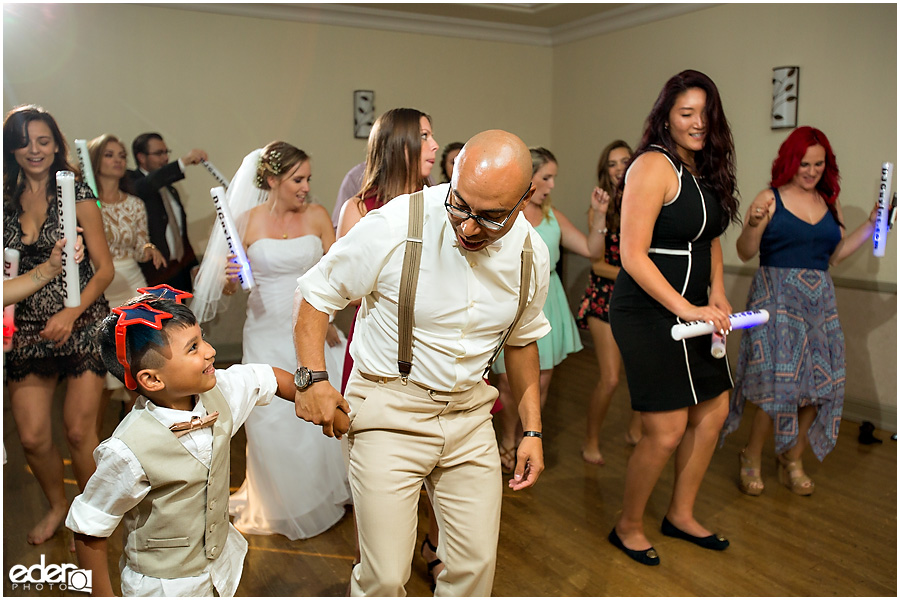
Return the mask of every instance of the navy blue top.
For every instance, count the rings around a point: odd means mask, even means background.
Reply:
[[[842,238],[839,224],[829,210],[814,226],[801,219],[786,209],[777,189],[772,188],[776,203],[775,211],[763,234],[760,245],[760,265],[781,268],[803,268],[827,271],[829,267],[829,259]]]

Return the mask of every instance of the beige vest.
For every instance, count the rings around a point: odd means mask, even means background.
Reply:
[[[229,531],[228,505],[230,472],[230,448],[232,417],[227,402],[217,386],[200,396],[208,414],[218,410],[219,416],[213,427],[213,448],[210,470],[197,460],[172,433],[146,410],[133,411],[126,417],[113,434],[133,452],[147,475],[152,489],[142,501],[125,515],[126,538],[124,548],[125,561],[132,570],[151,577],[170,579],[199,575],[222,551]]]

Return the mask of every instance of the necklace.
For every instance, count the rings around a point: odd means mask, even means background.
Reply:
[[[276,218],[276,225],[280,220],[281,226],[280,228],[282,232],[281,239],[288,239],[288,230],[287,232],[288,225],[288,221],[294,213],[293,211],[287,211],[280,217]]]

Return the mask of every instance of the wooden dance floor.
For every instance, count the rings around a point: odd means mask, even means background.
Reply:
[[[534,489],[515,493],[505,488],[494,596],[897,596],[897,449],[888,432],[875,431],[884,444],[865,446],[857,443],[858,425],[844,420],[837,449],[820,465],[808,452],[804,462],[817,487],[812,497],[797,497],[778,483],[772,446],[763,454],[764,495],[755,499],[737,490],[738,452],[747,438],[750,419],[715,454],[698,499],[696,515],[706,526],[730,538],[731,548],[719,554],[657,533],[672,490],[671,460],[650,500],[646,517],[647,533],[661,556],[661,566],[653,568],[634,563],[605,540],[621,507],[626,462],[632,449],[622,439],[628,419],[626,391],[618,391],[603,429],[605,466],[587,465],[580,457],[587,400],[598,375],[593,350],[588,348],[570,358],[556,371],[543,421],[547,469]],[[348,513],[334,528],[312,539],[292,542],[281,536],[248,535],[249,549],[238,596],[344,596],[354,549],[352,520]],[[43,514],[47,505],[33,477],[28,473],[6,398],[3,434],[9,462],[4,466],[3,590],[6,596],[57,596],[58,590],[13,590],[7,576],[12,565],[34,565],[45,555],[46,564],[75,563],[75,557],[68,550],[72,534],[63,528],[43,546],[28,546],[25,533]],[[417,546],[407,593],[412,596],[430,595],[428,576]],[[232,441],[232,485],[235,490],[244,477],[244,437],[242,431]],[[121,536],[119,531],[110,540],[110,570],[117,590]],[[57,444],[66,453],[61,430],[61,410],[53,417]],[[108,407],[106,435],[117,422],[118,404]],[[71,498],[78,492],[73,478],[66,486]],[[425,537],[421,525],[417,544]]]

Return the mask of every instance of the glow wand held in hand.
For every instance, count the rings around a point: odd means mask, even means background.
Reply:
[[[95,197],[99,197],[98,190],[93,171],[87,146],[86,140],[77,138],[74,142],[81,172],[83,182],[90,187]]]
[[[241,268],[238,278],[243,289],[248,291],[252,289],[255,284],[247,257],[241,240],[225,200],[225,191],[223,187],[214,187],[210,191],[216,210],[217,218],[223,230],[230,253],[235,255]]]
[[[65,298],[63,306],[71,308],[77,307],[81,305],[79,274],[79,267],[75,260],[75,245],[77,238],[77,224],[75,194],[75,174],[69,171],[56,171],[57,191],[57,204],[59,219],[59,237],[67,238],[62,253],[62,279]]]
[[[201,163],[209,172],[223,187],[227,189],[229,187],[230,183],[220,171],[210,162],[205,160],[200,160]]]
[[[671,333],[672,338],[677,341],[698,336],[712,334],[716,331],[713,324],[705,321],[694,321],[692,322],[682,323],[672,326]],[[769,312],[763,309],[731,314],[729,317],[732,329],[743,329],[763,324],[767,322],[769,318]]]
[[[6,352],[12,349],[13,336],[16,329],[14,320],[15,308],[15,303],[4,307],[3,314],[3,351]],[[20,252],[12,248],[6,248],[4,251],[4,280],[13,278],[17,276],[19,271]]]
[[[886,162],[882,164],[875,226],[872,238],[873,242],[873,255],[876,257],[884,257],[886,249],[886,238],[889,227],[888,221],[891,205],[891,196],[892,178],[894,165],[890,162]]]

